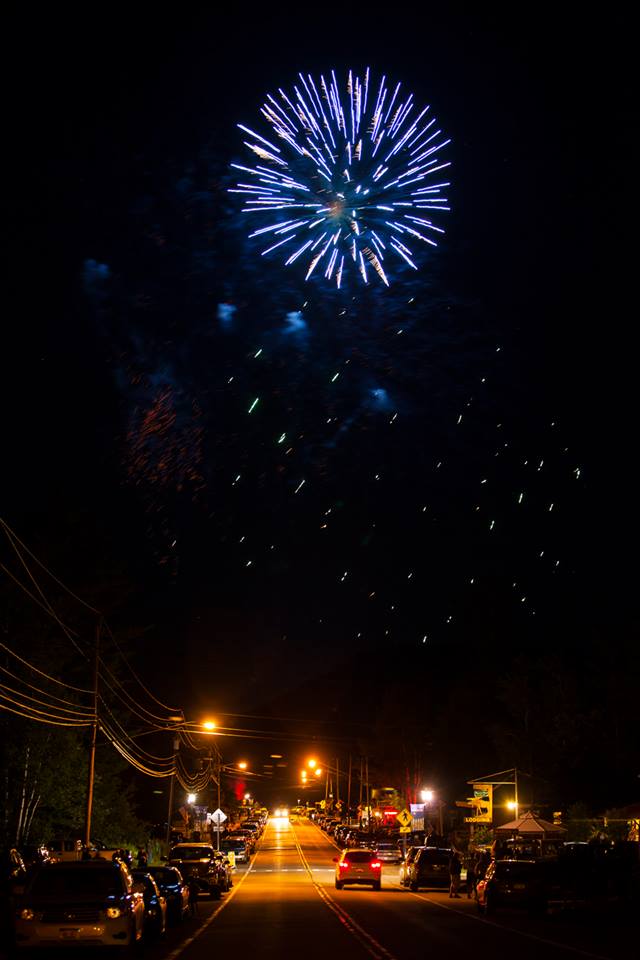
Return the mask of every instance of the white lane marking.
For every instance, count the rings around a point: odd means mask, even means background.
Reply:
[[[225,899],[205,921],[200,928],[195,931],[194,934],[182,943],[169,954],[167,955],[166,960],[174,960],[182,954],[186,948],[190,946],[194,941],[198,939],[201,935],[217,917],[229,904],[253,869],[255,858],[238,882],[234,884],[231,892],[227,894]]]

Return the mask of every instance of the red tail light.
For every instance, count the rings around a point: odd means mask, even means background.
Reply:
[[[347,869],[350,865],[348,861],[341,861],[343,862],[339,862],[338,867],[339,865],[339,869]]]
[[[370,862],[370,867],[373,869],[381,869],[381,862],[379,861],[375,860]]]

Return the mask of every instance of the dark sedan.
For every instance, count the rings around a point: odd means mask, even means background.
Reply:
[[[493,912],[497,907],[511,906],[526,907],[532,910],[545,910],[547,900],[546,871],[547,864],[542,861],[528,860],[505,860],[491,861],[484,878],[477,883],[476,892],[478,908],[481,913],[486,914]]]
[[[180,923],[189,911],[188,888],[178,868],[167,866],[152,866],[147,868],[147,872],[154,878],[160,891],[167,901],[167,918],[170,923]]]
[[[134,886],[134,892],[141,892],[143,897],[145,910],[144,919],[144,935],[146,939],[155,939],[164,935],[166,931],[167,909],[167,902],[160,890],[153,876],[147,871],[133,870],[132,875]]]

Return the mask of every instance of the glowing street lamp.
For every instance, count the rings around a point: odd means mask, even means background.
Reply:
[[[519,804],[517,800],[511,800],[506,803],[507,809],[514,812],[516,819],[518,816],[518,810]]]
[[[316,768],[318,762],[314,759],[309,759],[307,762],[307,766],[312,769]]]
[[[202,725],[204,729],[205,730],[209,732],[213,731],[216,727],[216,723],[214,721],[210,720],[205,720]]]
[[[237,765],[240,770],[246,770],[248,766],[247,762],[245,761],[239,761]]]
[[[189,793],[187,796],[187,802],[190,804],[195,804],[197,797],[198,796],[194,793]]]
[[[434,799],[434,791],[430,789],[423,789],[420,794],[423,805],[432,803]]]
[[[322,776],[323,772],[321,768],[316,768],[314,772],[316,777],[318,777]]]

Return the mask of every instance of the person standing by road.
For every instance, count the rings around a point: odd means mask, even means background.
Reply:
[[[200,889],[197,879],[193,876],[191,876],[188,882],[188,898],[190,915],[193,917],[198,917],[198,901]]]
[[[458,851],[454,848],[452,850],[449,862],[450,886],[449,898],[460,898],[458,891],[459,888],[462,865]]]
[[[475,852],[469,850],[467,861],[467,867],[466,886],[467,898],[470,899],[475,896],[475,891],[477,879],[476,870],[477,858]]]

